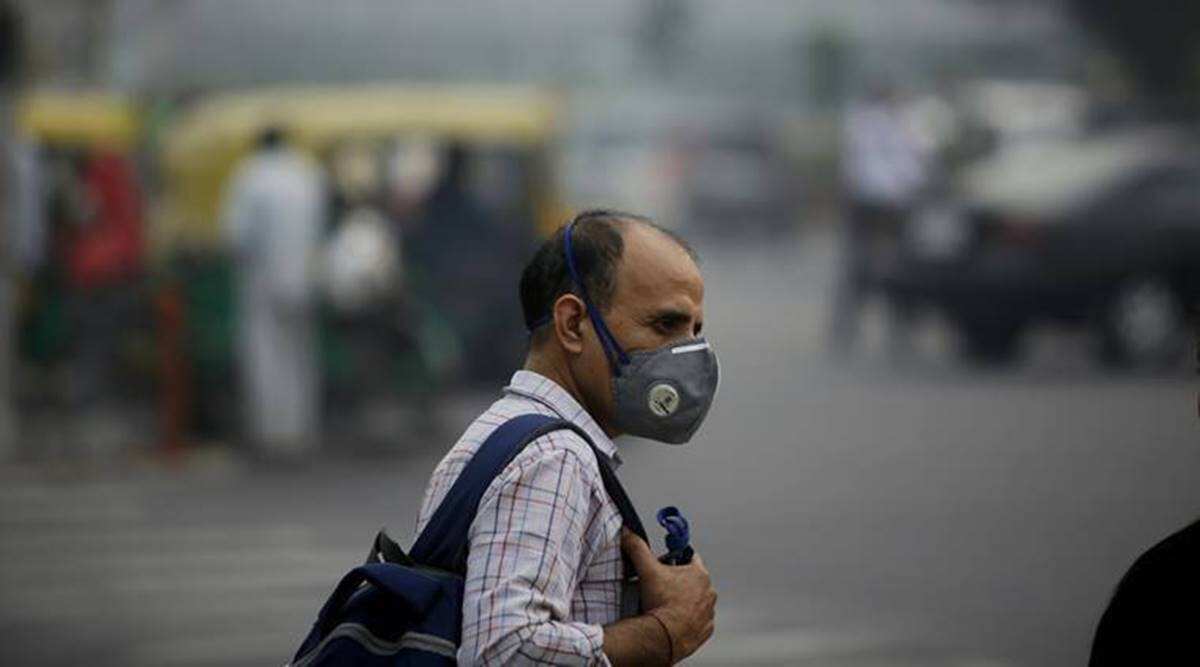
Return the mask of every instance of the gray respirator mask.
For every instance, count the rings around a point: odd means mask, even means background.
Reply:
[[[612,388],[614,400],[614,426],[622,432],[670,444],[683,444],[690,440],[705,419],[717,393],[720,376],[718,361],[714,351],[705,339],[699,338],[678,342],[656,349],[626,353],[615,339],[589,297],[577,269],[572,247],[573,222],[564,230],[564,254],[572,280],[586,307],[590,319],[612,369]]]

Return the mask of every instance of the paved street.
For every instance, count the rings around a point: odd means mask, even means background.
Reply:
[[[983,372],[963,370],[944,349],[946,335],[933,325],[921,333],[916,359],[896,366],[880,352],[878,324],[867,326],[868,350],[843,364],[824,357],[825,300],[833,263],[830,239],[819,236],[770,247],[702,249],[709,286],[707,328],[721,355],[724,376],[718,403],[696,442],[684,449],[632,441],[623,445],[623,478],[646,520],[663,504],[678,504],[693,521],[694,542],[710,566],[721,594],[717,637],[689,665],[926,665],[1046,667],[1084,663],[1091,630],[1117,578],[1139,551],[1200,513],[1200,427],[1195,418],[1194,380],[1187,378],[1110,377],[1090,367],[1081,337],[1051,331],[1033,337],[1029,363],[1015,370]],[[15,468],[0,471],[0,663],[7,665],[282,665],[340,574],[363,557],[373,531],[385,523],[406,542],[426,477],[440,454],[436,445],[415,444],[409,455],[365,460],[335,459],[319,470],[262,470],[221,455],[206,456],[177,472],[154,468],[72,474]],[[473,397],[455,409],[463,418],[486,397]]]

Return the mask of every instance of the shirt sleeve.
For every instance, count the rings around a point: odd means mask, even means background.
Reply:
[[[563,446],[570,435],[552,434],[532,444],[492,486],[482,500],[471,531],[463,607],[463,633],[457,660],[464,665],[609,665],[602,650],[604,630],[598,625],[568,622],[571,600],[581,571],[586,527],[601,507],[593,491],[579,448],[591,455],[584,444]]]

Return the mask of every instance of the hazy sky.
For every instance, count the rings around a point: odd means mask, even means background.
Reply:
[[[637,79],[645,68],[637,38],[648,3],[640,0],[608,0],[604,2],[548,2],[544,0],[465,1],[323,0],[115,0],[112,77],[123,84],[235,85],[271,81],[413,78],[517,79],[571,83],[621,83]],[[945,50],[1013,43],[1061,43],[1065,25],[1047,5],[949,0],[762,0],[754,2],[686,1],[687,21],[680,47],[682,78],[712,83],[739,82],[762,89],[796,84],[805,39],[821,28],[836,30],[857,46],[863,63],[904,63],[904,54]]]

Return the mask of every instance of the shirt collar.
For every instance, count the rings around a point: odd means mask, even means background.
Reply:
[[[512,377],[509,386],[504,388],[505,393],[521,396],[541,403],[555,412],[562,418],[571,422],[583,429],[592,440],[598,450],[610,458],[616,466],[621,464],[614,442],[603,431],[588,412],[567,391],[554,381],[538,373],[527,370],[518,370]]]

